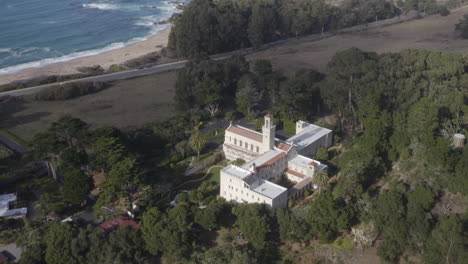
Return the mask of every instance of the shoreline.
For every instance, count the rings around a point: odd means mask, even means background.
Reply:
[[[59,75],[65,75],[79,73],[76,68],[98,65],[105,69],[114,64],[120,64],[132,59],[134,59],[152,52],[160,51],[162,48],[167,46],[168,41],[171,28],[170,23],[168,27],[142,41],[130,44],[130,45],[107,51],[94,55],[86,56],[63,62],[59,62],[37,67],[28,68],[14,73],[0,75],[0,85],[8,84],[15,81],[31,79],[42,76]]]

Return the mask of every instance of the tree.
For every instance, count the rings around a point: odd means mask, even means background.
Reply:
[[[430,237],[426,244],[426,248],[423,255],[423,262],[431,264],[434,263],[464,263],[468,256],[466,249],[468,238],[465,227],[466,225],[466,220],[456,215],[449,216],[446,216],[441,218],[437,226],[433,229]]]
[[[79,264],[78,259],[75,258],[72,253],[71,244],[73,239],[76,235],[76,230],[72,226],[67,223],[53,223],[50,227],[46,233],[44,238],[46,245],[45,255],[45,259],[46,263],[55,264],[69,263],[72,264]]]
[[[328,192],[325,192],[324,194],[317,196],[315,200],[307,205],[309,210],[306,218],[307,222],[310,226],[310,234],[315,237],[319,238],[323,242],[332,242],[339,232],[348,228],[350,223],[350,217],[349,212],[346,211],[343,205],[333,199],[332,195]]]
[[[390,189],[380,194],[374,204],[373,209],[371,214],[376,224],[377,229],[381,232],[386,243],[382,244],[378,251],[379,256],[386,261],[395,261],[404,250],[407,242],[407,237],[408,227],[405,220],[406,214],[405,198],[404,194],[407,190],[405,185],[398,184],[391,186]]]
[[[299,217],[294,214],[294,212],[287,208],[283,208],[276,211],[276,219],[278,223],[279,227],[279,232],[281,240],[286,241],[286,240],[293,241],[297,241],[303,239],[305,239],[308,235],[309,230],[309,226]]]
[[[325,148],[319,148],[317,151],[316,155],[315,153],[315,158],[316,158],[320,160],[325,161],[329,160],[330,157],[329,156],[328,150]]]
[[[419,142],[426,136],[433,138],[435,130],[439,126],[438,119],[438,109],[432,102],[429,98],[422,98],[419,102],[412,106],[409,111],[408,118],[408,131],[413,138],[418,142]]]
[[[163,245],[164,241],[161,234],[165,227],[165,216],[160,212],[158,208],[154,207],[145,212],[142,218],[142,233],[146,248],[151,255],[157,255],[164,250]]]
[[[132,207],[133,199],[134,194],[137,193],[139,187],[142,181],[143,175],[137,162],[134,158],[126,157],[115,164],[109,173],[108,172],[107,178],[103,185],[103,189],[108,192],[119,197],[125,197],[129,204],[130,208]]]
[[[236,100],[237,109],[245,115],[249,117],[251,116],[251,111],[257,102],[259,100],[260,96],[258,91],[256,82],[252,75],[247,74],[240,79],[238,83],[238,88],[236,93],[236,97],[235,102]]]
[[[93,188],[93,182],[91,177],[89,177],[80,170],[72,168],[68,168],[63,171],[64,181],[63,192],[65,201],[77,205],[83,203],[87,196]]]
[[[92,162],[96,167],[101,169],[105,172],[108,172],[118,161],[122,160],[125,155],[126,155],[126,151],[125,146],[121,143],[119,139],[115,137],[99,137],[94,143],[91,147],[92,155]]]
[[[276,15],[273,7],[265,2],[261,1],[256,1],[252,8],[252,13],[248,27],[247,31],[250,43],[256,48],[260,47],[261,45],[270,41],[273,39],[273,35],[276,28]]]
[[[356,109],[360,102],[360,99],[365,97],[367,92],[367,85],[363,85],[362,80],[370,81],[369,78],[372,77],[376,67],[376,60],[377,54],[373,53],[363,52],[356,48],[350,48],[350,49],[338,52],[333,56],[327,67],[330,73],[329,77],[329,81],[325,89],[323,89],[324,94],[331,103],[328,104],[338,111],[340,117],[344,118],[347,116],[351,116],[356,121]]]
[[[106,262],[108,263],[110,262],[118,264],[124,264],[128,263],[133,264],[143,263],[147,260],[146,253],[143,249],[144,247],[144,243],[139,230],[134,228],[130,226],[125,226],[112,233],[109,235],[108,244],[105,250]]]
[[[459,22],[455,25],[455,29],[461,33],[459,34],[463,37],[461,38],[468,38],[468,15],[464,15],[463,19],[459,20]]]
[[[199,128],[197,125],[192,135],[189,140],[189,143],[192,149],[197,152],[197,158],[199,158],[201,150],[205,147],[206,143],[206,139],[204,135],[200,133]]]
[[[201,264],[224,263],[236,264],[255,263],[259,263],[254,253],[249,251],[247,248],[231,247],[222,247],[216,246],[218,247],[213,247],[204,252],[194,256],[193,263],[196,264]]]
[[[328,181],[328,171],[326,170],[322,170],[315,172],[312,179],[312,182],[314,186],[317,186],[319,194],[321,192],[323,188],[327,185]]]
[[[252,245],[255,249],[260,250],[265,249],[268,243],[267,237],[270,232],[270,228],[269,219],[268,219],[265,206],[260,204],[242,204],[232,209],[234,214],[237,216],[236,224],[247,239]]]
[[[219,110],[219,106],[223,99],[223,89],[221,85],[215,81],[211,80],[207,80],[199,84],[199,86],[197,89],[197,97],[200,105],[204,105],[211,115],[213,118]]]
[[[200,225],[204,228],[211,231],[217,229],[222,225],[221,221],[223,217],[227,214],[227,210],[230,209],[226,203],[221,200],[214,200],[207,205],[206,208],[196,210],[194,218],[195,222]]]

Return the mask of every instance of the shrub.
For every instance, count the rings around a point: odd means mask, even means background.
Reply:
[[[84,95],[97,92],[102,90],[106,88],[106,83],[96,82],[77,82],[75,83],[66,83],[62,85],[54,86],[43,90],[33,95],[34,100],[45,101],[62,100],[66,100],[70,99]]]
[[[235,110],[232,110],[226,113],[226,119],[230,121],[234,121],[240,118],[241,117],[241,113]]]
[[[442,16],[447,16],[451,13],[450,12],[447,8],[446,6],[442,6],[440,7],[439,8],[438,13]]]
[[[122,71],[122,67],[120,65],[114,64],[110,66],[108,70],[108,72],[112,73],[120,71]]]

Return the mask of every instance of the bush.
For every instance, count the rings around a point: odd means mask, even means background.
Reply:
[[[241,113],[235,110],[232,110],[226,113],[226,119],[230,121],[234,121],[240,118],[242,115]]]
[[[114,64],[110,66],[108,70],[108,72],[112,73],[121,71],[123,70],[121,66],[116,64]]]
[[[296,123],[291,120],[286,118],[284,119],[283,120],[283,127],[285,132],[290,135],[295,135],[296,133]]]
[[[440,7],[439,8],[438,13],[442,16],[447,16],[451,13],[450,12],[447,8],[446,6],[442,6]]]
[[[232,163],[237,166],[241,166],[246,163],[246,161],[240,158],[237,159]]]
[[[106,83],[96,82],[78,82],[74,83],[66,83],[62,85],[59,85],[44,89],[37,93],[33,95],[34,100],[42,101],[65,100],[100,91],[107,87]]]
[[[156,63],[160,60],[161,56],[160,56],[159,52],[153,52],[146,55],[130,60],[124,63],[124,66],[135,69],[135,68],[139,68],[143,67],[150,66]]]
[[[59,202],[52,204],[51,208],[54,213],[58,215],[60,215],[64,213],[66,208],[66,205],[62,202]]]

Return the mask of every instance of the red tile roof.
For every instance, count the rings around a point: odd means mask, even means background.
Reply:
[[[286,173],[299,177],[303,179],[306,177],[304,174],[288,169],[287,168]]]
[[[319,164],[313,161],[308,164],[311,165],[315,167]]]
[[[264,163],[260,166],[257,167],[257,170],[260,170],[267,167],[272,165],[279,160],[285,156],[286,156],[286,153],[283,152]]]
[[[103,231],[110,232],[114,231],[121,227],[130,225],[134,228],[138,228],[139,227],[137,223],[129,218],[125,216],[117,216],[117,217],[107,221],[99,225],[99,228],[103,230]]]
[[[276,146],[277,148],[282,150],[285,151],[289,151],[292,146],[288,144],[280,142],[276,142]]]
[[[241,136],[254,140],[260,142],[262,142],[262,135],[253,131],[249,130],[248,129],[236,126],[233,125],[228,128],[228,131]]]
[[[269,114],[265,115],[266,118],[273,118],[273,115]]]

